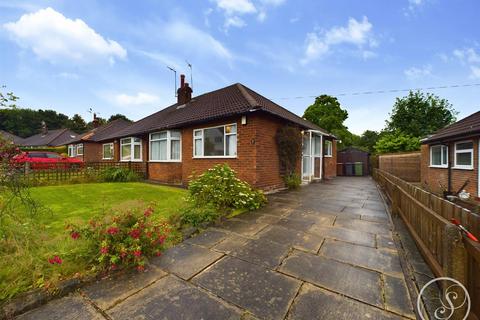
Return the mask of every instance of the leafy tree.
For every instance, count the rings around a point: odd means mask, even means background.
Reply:
[[[359,147],[371,153],[375,153],[375,146],[377,142],[380,138],[382,134],[375,131],[369,130],[367,130],[363,132],[363,133],[359,138],[357,145]]]
[[[132,122],[132,120],[131,120],[124,115],[122,114],[117,114],[110,116],[111,117],[107,120],[107,124],[109,122],[115,121],[113,120],[121,119],[125,120],[129,122]]]
[[[420,138],[402,133],[398,132],[396,133],[387,133],[382,136],[377,142],[375,146],[375,151],[380,154],[385,153],[390,153],[408,151],[415,151],[420,149]]]
[[[18,107],[16,103],[19,98],[12,93],[14,92],[9,92],[3,93],[0,89],[0,107],[1,109],[6,108],[11,108],[13,109]],[[7,87],[4,85],[0,87],[1,89],[5,89]]]
[[[107,124],[107,122],[104,118],[98,117],[96,117],[98,125],[99,126],[103,126],[101,125]],[[91,130],[96,127],[94,121],[91,121],[90,123],[89,121],[86,127],[87,130]]]
[[[410,136],[419,137],[423,137],[436,131],[454,122],[455,122],[457,113],[446,99],[442,99],[430,93],[425,94],[419,91],[414,92],[410,91],[407,97],[397,98],[390,116],[390,120],[387,120],[387,130],[391,132],[398,131]]]
[[[87,124],[83,118],[78,114],[75,114],[71,119],[69,122],[69,128],[75,132],[80,133],[85,132],[87,129]]]

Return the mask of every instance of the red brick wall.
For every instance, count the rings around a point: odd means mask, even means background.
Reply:
[[[182,163],[178,162],[150,162],[148,165],[149,179],[159,181],[163,183],[170,184],[182,184]]]
[[[330,157],[324,157],[324,170],[323,177],[327,179],[331,178],[336,177],[337,169],[336,167],[337,163],[337,142],[338,141],[334,140],[333,141],[329,139],[332,143],[332,156]]]
[[[429,145],[421,145],[421,183],[427,185],[430,190],[437,193],[441,193],[442,189],[439,184],[440,182],[445,188],[448,188],[448,169],[444,168],[434,168],[430,167],[430,152]],[[452,191],[457,192],[467,179],[471,180],[465,188],[471,195],[477,197],[478,195],[478,170],[479,162],[478,155],[478,148],[479,138],[473,139],[474,149],[474,163],[473,161],[474,169],[472,170],[465,170],[452,168]],[[454,168],[454,142],[448,144],[449,148],[449,160]]]

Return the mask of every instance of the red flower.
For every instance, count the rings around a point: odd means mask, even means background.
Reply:
[[[117,265],[115,264],[111,264],[110,269],[112,270],[116,270],[117,269]]]
[[[62,264],[63,261],[62,260],[59,256],[56,255],[52,258],[48,259],[49,263],[52,264]]]
[[[149,217],[153,212],[153,208],[150,207],[148,208],[144,211],[144,215],[145,217]]]
[[[107,254],[108,252],[108,247],[103,247],[100,249],[100,253],[103,254]]]
[[[116,227],[111,227],[107,229],[107,233],[111,235],[114,235],[118,233],[119,231],[120,230]]]
[[[70,235],[72,239],[76,240],[77,239],[81,236],[80,235],[77,231],[72,231]]]
[[[156,252],[156,256],[161,256],[162,254],[162,252],[158,251]]]
[[[140,266],[137,266],[137,270],[140,271],[144,271],[145,269],[146,268],[142,265],[138,265]]]
[[[127,256],[127,252],[123,251],[120,253],[120,256],[122,259],[126,257],[124,256]]]
[[[131,231],[130,232],[129,234],[132,238],[137,239],[140,237],[140,230],[136,229],[135,229]]]
[[[157,242],[159,243],[157,244],[161,244],[159,245],[163,244],[166,238],[166,236],[164,235],[160,235],[158,238]]]
[[[134,256],[137,257],[141,256],[142,252],[139,250],[135,250],[133,253]]]

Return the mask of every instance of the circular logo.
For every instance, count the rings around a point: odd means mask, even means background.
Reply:
[[[466,288],[457,280],[447,277],[442,277],[433,279],[423,286],[417,298],[417,309],[422,320],[429,320],[428,312],[433,319],[443,320],[451,319],[455,314],[455,318],[466,320],[469,313],[471,305],[470,297]]]

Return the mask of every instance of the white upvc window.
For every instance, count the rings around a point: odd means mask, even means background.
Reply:
[[[112,143],[107,143],[102,145],[102,159],[105,160],[110,160],[114,159],[114,144]]]
[[[74,145],[68,145],[68,156],[71,157],[75,157],[76,155],[76,146]]]
[[[448,146],[444,145],[433,145],[435,146],[430,146],[430,167],[447,168],[448,166]]]
[[[235,158],[237,155],[237,124],[228,124],[228,125],[199,129],[193,131],[193,154],[194,158]]]
[[[181,132],[176,130],[170,130],[166,131],[152,133],[150,135],[150,151],[149,160],[152,162],[181,162]]]
[[[142,141],[140,138],[130,137],[128,138],[124,138],[120,140],[120,157],[121,161],[142,161]]]
[[[460,142],[456,142],[455,145],[455,163],[454,168],[459,169],[468,169],[470,170],[474,168],[473,163],[474,158],[473,141],[464,141]]]
[[[84,151],[83,152],[84,148],[83,144],[77,144],[76,147],[76,155],[78,156],[83,155]]]
[[[325,140],[325,157],[332,157],[332,142],[333,141]]]

